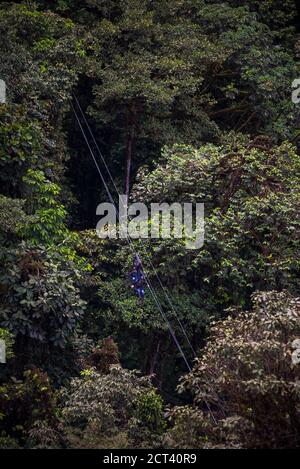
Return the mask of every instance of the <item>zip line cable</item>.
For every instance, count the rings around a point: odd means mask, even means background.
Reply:
[[[150,258],[150,254],[149,256],[147,252],[147,257],[152,268],[163,291],[168,302],[181,329],[190,348],[195,359],[197,356],[194,348],[182,323],[170,298],[167,287],[164,286],[157,271]]]
[[[127,242],[134,255],[139,257],[141,264],[142,268],[144,272],[146,283],[149,289],[161,315],[167,325],[174,342],[184,361],[189,372],[191,372],[192,368],[178,340],[170,322],[164,312],[147,273],[144,268],[139,253],[135,249],[131,239],[126,232]],[[96,167],[103,183],[108,196],[111,202],[115,209],[117,216],[119,220],[119,213],[112,196],[110,191],[102,174],[85,132],[81,123],[78,115],[72,103],[71,104],[72,108],[77,121],[84,138]],[[204,397],[203,400],[205,404],[211,417],[215,424],[217,423],[208,401]],[[199,391],[201,386],[197,385]]]
[[[144,272],[147,285],[158,308],[164,320],[168,326],[171,335],[185,363],[190,373],[192,369],[189,363],[183,350],[178,341],[175,333],[172,327],[161,306],[158,298],[153,288],[147,273],[145,270]],[[109,189],[103,176],[94,154],[84,130],[77,113],[72,103],[71,105],[75,116],[81,131],[89,150],[96,167],[103,183],[108,196],[110,200],[116,211],[119,220],[119,214]],[[140,257],[138,252],[134,248],[132,245],[132,242],[128,237],[127,240],[131,249],[134,254]],[[143,264],[142,266],[144,271]]]
[[[151,267],[167,300],[167,301],[170,306],[182,332],[187,342],[187,343],[191,350],[195,359],[197,357],[194,347],[193,347],[186,331],[178,315],[174,305],[171,300],[167,288],[163,285],[159,275],[155,267],[152,262],[151,258],[147,255],[148,259]],[[96,140],[89,124],[86,118],[85,114],[79,101],[74,93],[72,93],[78,107],[83,118],[87,128],[91,136],[97,150],[99,154],[112,184],[119,198],[120,197],[120,193],[111,174],[111,173],[103,155]]]
[[[147,285],[162,317],[167,325],[171,336],[186,365],[189,372],[191,372],[192,368],[178,340],[170,322],[163,310],[149,277],[143,266],[139,253],[135,249],[132,241],[127,232],[126,235],[126,239],[133,254],[139,257]],[[89,142],[79,117],[71,100],[71,106],[82,134],[89,150],[94,163],[110,201],[114,207],[118,218],[120,222],[119,213],[107,184]],[[100,149],[93,134],[79,102],[73,92],[73,95],[79,108],[96,147],[112,183],[118,195],[120,194],[113,179]],[[197,356],[189,340],[185,330],[167,293],[150,258],[149,257],[150,264],[155,273],[160,285],[164,292],[173,311],[192,350],[195,357]],[[217,423],[213,413],[212,412],[209,404],[205,398],[202,398],[215,424]],[[201,387],[198,385],[199,391]],[[13,88],[10,85],[9,88]]]

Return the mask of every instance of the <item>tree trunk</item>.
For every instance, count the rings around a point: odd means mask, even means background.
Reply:
[[[131,173],[132,159],[135,137],[135,131],[137,123],[137,110],[134,105],[129,111],[129,117],[127,120],[127,158],[126,173],[125,194],[128,200],[130,189],[130,183]]]
[[[159,338],[157,343],[156,348],[153,355],[152,356],[152,360],[151,358],[150,364],[149,373],[148,373],[150,376],[154,374],[155,369],[158,357],[160,350],[161,342],[161,338]]]
[[[128,135],[127,152],[127,157],[126,176],[126,180],[125,193],[128,201],[128,199],[130,188],[130,180],[131,170],[132,158],[132,154],[134,139],[134,128],[132,125],[132,128],[129,137]]]

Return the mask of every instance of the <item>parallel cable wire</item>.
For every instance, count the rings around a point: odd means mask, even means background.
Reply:
[[[153,270],[160,285],[170,306],[177,321],[181,329],[190,348],[195,359],[197,356],[195,350],[189,338],[185,328],[182,323],[170,298],[167,287],[164,286],[158,273],[150,258],[150,255],[147,254],[147,257],[152,269]]]
[[[194,347],[193,347],[186,331],[171,299],[167,289],[163,284],[157,271],[150,258],[147,253],[147,257],[151,267],[168,302],[174,315],[185,338],[187,343],[191,350],[194,358],[197,356]],[[77,98],[73,92],[73,96],[79,109],[88,130],[90,134],[101,159],[106,170],[110,180],[119,198],[120,197],[120,193],[111,174],[111,173],[103,155],[95,138],[81,105]]]
[[[190,373],[192,369],[181,346],[180,345],[170,322],[166,316],[162,308],[158,298],[152,286],[151,282],[147,273],[144,269],[143,265],[141,260],[142,268],[144,272],[146,282],[149,289],[162,317],[166,323],[169,329],[171,335]],[[114,207],[119,220],[119,213],[116,206],[108,186],[103,176],[87,137],[78,115],[72,103],[71,105],[75,116],[81,131],[89,150],[96,167],[106,191],[110,201]],[[132,240],[128,237],[127,238],[128,244],[133,253],[140,258],[139,253],[135,249],[132,244]]]
[[[189,372],[193,371],[182,348],[179,343],[171,324],[164,312],[157,296],[153,288],[148,275],[143,266],[139,253],[136,251],[130,238],[127,233],[127,241],[133,254],[138,256],[141,262],[141,264],[145,277],[146,282],[149,289],[161,315],[168,327],[171,336],[186,365]],[[92,158],[108,196],[110,201],[114,207],[117,215],[119,219],[119,213],[107,184],[104,178],[86,135],[77,113],[72,102],[71,101],[71,106],[81,131]],[[75,95],[73,95],[80,109],[90,133],[96,146],[107,171],[114,186],[115,190],[119,193],[108,167],[86,119],[82,109]],[[203,399],[205,404],[215,424],[217,423],[208,401],[204,397]],[[151,266],[155,269],[150,259]],[[174,307],[174,311],[177,317],[176,311]],[[198,385],[199,391],[201,387]],[[196,358],[196,355],[194,351],[193,352]],[[13,88],[10,85],[9,88]],[[159,280],[162,286],[160,279]]]
[[[127,241],[132,252],[136,256],[140,259],[141,264],[145,277],[146,283],[149,289],[161,315],[168,327],[171,336],[186,365],[189,372],[191,372],[192,368],[178,340],[170,322],[163,310],[159,300],[152,285],[148,275],[143,266],[141,258],[139,254],[134,247],[131,238],[126,234]],[[115,209],[118,218],[120,221],[118,209],[115,204],[114,200],[103,176],[99,166],[89,142],[79,117],[72,103],[71,102],[71,106],[81,131],[91,155],[104,186],[108,196],[111,202]],[[215,424],[217,423],[208,401],[204,397],[203,399],[205,404],[211,417]],[[200,390],[200,386],[198,385],[198,389]]]

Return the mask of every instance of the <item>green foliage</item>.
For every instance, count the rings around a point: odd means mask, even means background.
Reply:
[[[8,330],[1,328],[0,329],[0,340],[4,341],[5,343],[5,349],[6,359],[9,359],[14,357],[13,347],[15,342],[13,334],[11,334]]]
[[[133,433],[132,429],[136,421],[135,413],[137,408],[142,412],[142,403],[148,401],[151,408],[148,412],[148,422],[141,422],[147,426],[150,419],[152,424],[157,423],[156,430],[161,424],[161,404],[158,398],[155,402],[148,394],[152,389],[149,378],[139,376],[137,372],[123,369],[119,366],[112,365],[109,374],[99,373],[92,369],[83,371],[80,378],[74,378],[71,382],[69,387],[62,390],[62,415],[65,426],[65,430],[69,436],[70,443],[78,447],[101,448],[104,440],[107,445],[107,440],[122,435],[129,445],[128,432],[136,435],[137,427]],[[75,437],[81,428],[79,442]],[[147,401],[138,401],[143,395]]]
[[[136,244],[158,293],[159,298],[178,335],[182,339],[182,333],[170,307],[153,274],[149,264],[150,258],[164,284],[172,292],[171,297],[178,315],[195,347],[199,346],[200,338],[207,332],[212,318],[226,315],[225,309],[234,304],[243,307],[249,306],[251,294],[258,289],[287,289],[294,293],[299,292],[299,222],[298,218],[300,163],[299,157],[294,147],[287,143],[274,147],[267,137],[259,137],[253,140],[232,134],[222,146],[206,145],[197,148],[181,145],[164,149],[161,163],[152,171],[141,170],[132,195],[133,201],[154,202],[205,202],[205,244],[201,250],[187,250],[181,240],[168,239],[148,240]],[[128,274],[132,267],[132,253],[122,242],[97,240],[96,235],[85,233],[83,237],[87,256],[94,261],[94,284],[84,293],[90,300],[93,289],[98,288],[98,300],[93,297],[91,308],[86,318],[85,330],[97,335],[94,324],[102,324],[101,334],[113,335],[119,344],[122,355],[130,365],[151,372],[159,354],[167,357],[173,347],[168,341],[169,332],[147,289],[144,304],[140,306],[129,287]],[[177,357],[172,352],[172,358],[168,356],[168,367],[174,368]],[[168,376],[168,371],[157,364],[159,373]],[[128,336],[138,339],[131,339],[132,350],[128,348]],[[168,377],[168,384],[172,383],[172,378]]]
[[[21,447],[18,443],[17,439],[7,436],[0,436],[0,448],[3,449],[20,449]]]
[[[142,171],[134,191],[135,200],[163,202],[182,201],[205,202],[205,243],[203,249],[194,251],[184,250],[181,242],[174,240],[160,240],[154,249],[152,259],[167,283],[173,283],[178,279],[178,286],[184,284],[192,291],[196,289],[200,294],[199,299],[205,308],[213,306],[214,310],[235,304],[248,305],[250,294],[256,289],[286,288],[293,292],[298,292],[299,252],[299,225],[298,221],[300,161],[294,147],[287,143],[277,147],[271,147],[269,140],[261,137],[244,143],[235,138],[231,143],[220,146],[206,145],[198,149],[186,146],[177,146],[165,149],[163,153],[163,161],[151,172]]]
[[[138,399],[136,403],[136,418],[140,420],[141,424],[145,426],[151,434],[162,434],[165,428],[164,414],[163,401],[161,397],[157,393],[155,390],[150,390],[147,394],[141,395]]]
[[[77,286],[79,274],[74,265],[68,262],[58,254],[51,255],[41,247],[29,247],[23,244],[17,249],[9,249],[6,254],[1,253],[0,286],[1,284],[0,299],[1,308],[0,319],[1,326],[13,332],[19,340],[19,344],[23,349],[24,355],[27,347],[31,348],[34,343],[44,344],[37,355],[43,354],[54,346],[64,348],[72,335],[84,311],[85,303],[81,300]]]
[[[143,392],[147,391],[150,387],[149,378],[140,377],[136,371],[123,370],[120,366],[112,365],[110,374],[104,374],[98,373],[92,369],[83,371],[80,378],[75,378],[71,381],[69,389],[65,389],[62,396],[64,403],[64,407],[62,412],[66,423],[71,424],[78,423],[85,427],[95,420],[99,424],[99,430],[106,432],[113,432],[115,425],[121,426],[126,424],[133,407],[133,401]]]
[[[67,212],[63,204],[60,203],[59,198],[61,190],[59,186],[51,181],[47,180],[43,172],[29,169],[23,180],[27,187],[26,202],[27,213],[31,216],[20,230],[24,238],[29,240],[34,245],[43,245],[49,248],[55,248],[55,251],[61,253],[67,260],[76,262],[79,267],[89,271],[92,267],[84,261],[86,260],[77,256],[75,249],[78,244],[80,239],[76,232],[72,232],[68,229],[66,224]]]
[[[163,437],[163,446],[168,449],[172,448],[184,449],[182,448],[199,449],[215,449],[227,447],[231,448],[235,447],[230,440],[229,436],[227,434],[227,444],[225,447],[218,439],[219,434],[216,429],[211,423],[202,410],[201,410],[195,406],[184,405],[186,406],[174,407],[168,410],[168,418],[170,422],[170,427]]]
[[[27,440],[30,429],[34,426],[37,421],[42,421],[55,429],[58,424],[55,407],[55,397],[50,385],[47,375],[40,370],[36,368],[24,372],[23,380],[19,380],[13,379],[0,387],[0,428],[3,436],[1,439],[1,445],[5,444],[11,447],[10,439],[14,438],[22,444]]]
[[[291,341],[299,335],[299,301],[289,294],[299,295],[299,248],[300,162],[296,147],[299,142],[299,107],[291,101],[291,83],[298,75],[295,2],[274,0],[54,0],[0,3],[0,76],[7,84],[7,104],[0,104],[0,336],[6,340],[10,360],[0,371],[0,447],[50,448],[64,446],[97,448],[134,447],[291,447],[300,443],[298,367],[291,365]],[[172,299],[178,315],[200,357],[192,373],[184,379],[181,389],[193,391],[196,398],[191,406],[186,395],[174,396],[175,383],[183,370],[182,358],[176,353],[166,325],[146,287],[145,301],[140,305],[130,287],[128,274],[133,265],[132,253],[124,240],[100,240],[90,228],[95,226],[95,208],[102,199],[100,183],[69,105],[74,92],[88,115],[89,122],[119,188],[130,175],[134,202],[205,202],[205,244],[201,250],[187,250],[182,240],[166,239],[135,241],[163,308],[190,359],[182,332],[152,269],[150,259]],[[146,377],[120,367],[120,362],[132,370],[138,368],[154,379],[166,401],[187,404],[170,409],[171,429],[166,432],[162,399]],[[59,412],[45,370],[57,386],[64,384]],[[225,319],[214,325],[207,347],[201,351],[213,319]],[[267,293],[254,295],[254,309],[250,314],[251,295],[259,290]],[[208,415],[205,400],[209,403],[217,423]],[[33,365],[42,369],[34,370],[23,372]]]
[[[199,1],[198,20],[210,36],[216,34],[228,54],[222,65],[212,72],[213,93],[216,98],[216,107],[212,114],[222,128],[247,131],[255,134],[267,132],[274,137],[284,138],[292,136],[296,127],[297,116],[300,111],[291,103],[290,94],[290,85],[293,79],[297,74],[297,66],[293,56],[292,45],[287,48],[282,43],[278,44],[278,30],[270,24],[262,12],[264,8],[270,10],[270,2],[250,2],[254,8],[243,2],[210,2],[206,5]],[[286,10],[277,1],[278,10]],[[291,15],[295,14],[295,8],[293,4],[291,11]],[[222,93],[223,99],[219,97],[217,90]],[[272,11],[272,18],[276,18],[276,13]],[[286,19],[291,28],[293,32],[293,25]],[[261,14],[256,13],[257,8]]]
[[[18,240],[20,234],[20,230],[22,226],[24,227],[28,221],[28,217],[24,211],[24,201],[19,199],[13,199],[0,195],[0,239],[3,244],[9,244]]]
[[[27,227],[27,232],[24,233],[25,237],[29,238],[38,244],[41,243],[46,245],[57,244],[65,241],[70,235],[65,223],[67,214],[63,205],[59,203],[58,198],[60,189],[58,185],[47,180],[43,172],[29,169],[26,176],[24,177],[24,181],[30,191],[27,197],[27,209],[30,214],[34,216],[31,223]]]
[[[279,31],[275,25],[270,23],[270,2],[251,2],[250,8],[242,2],[207,2],[202,0],[182,2],[131,0],[122,2],[90,2],[86,12],[83,7],[80,13],[89,25],[90,31],[83,39],[85,47],[89,49],[87,56],[87,75],[92,78],[94,98],[89,109],[96,126],[100,128],[112,156],[112,163],[123,167],[124,153],[135,154],[134,170],[143,162],[156,158],[162,144],[186,143],[193,144],[203,141],[219,141],[220,130],[229,129],[241,130],[255,134],[265,132],[279,139],[295,137],[299,112],[290,99],[291,84],[298,71],[290,41],[278,44]],[[276,2],[277,22],[282,26],[281,35],[289,34],[283,30],[288,28],[290,37],[294,28],[288,19],[282,20],[286,10],[292,18],[296,8],[282,7]]]
[[[117,342],[121,353],[122,363],[131,368],[141,369],[145,373],[157,373],[157,381],[161,380],[170,393],[174,391],[178,374],[184,370],[181,355],[174,353],[174,346],[170,338],[168,328],[160,313],[147,288],[143,305],[140,305],[130,286],[128,274],[132,269],[133,261],[132,253],[123,241],[99,239],[94,231],[81,232],[81,237],[83,249],[79,254],[85,256],[94,268],[92,274],[87,274],[82,281],[82,295],[90,305],[83,319],[82,328],[85,333],[92,336],[95,341],[107,336],[112,336]],[[173,284],[172,289],[172,301],[177,310],[178,317],[184,325],[192,341],[198,336],[202,336],[210,323],[209,311],[212,315],[214,311],[209,304],[205,309],[199,306],[201,299],[197,291],[192,292]],[[182,338],[182,332],[165,296],[157,284],[157,280],[152,272],[151,277],[164,310],[170,319],[177,334]],[[147,270],[151,267],[148,265],[153,246],[150,242],[137,242],[136,247],[141,254]],[[168,273],[177,277],[179,282],[180,277],[174,268]],[[183,346],[189,356],[190,352],[183,340]],[[184,272],[184,257],[182,257],[181,267]]]
[[[1,173],[6,185],[11,181],[7,189],[11,196],[15,195],[20,196],[20,180],[28,167],[36,169],[51,169],[55,180],[61,178],[68,155],[64,133],[62,127],[62,119],[69,108],[68,103],[71,88],[75,83],[77,70],[82,66],[81,59],[76,49],[77,36],[70,26],[70,21],[52,13],[37,10],[37,4],[29,3],[19,5],[14,3],[0,7],[0,50],[1,54],[0,75],[7,85],[7,105],[1,105],[0,115],[1,123],[0,139],[3,153],[0,157]],[[5,172],[1,169],[5,163]],[[11,185],[15,179],[15,185]]]
[[[232,315],[226,319],[215,324],[212,329],[210,338],[192,372],[183,379],[179,391],[190,390],[194,395],[194,408],[178,409],[178,420],[170,435],[176,439],[178,429],[180,438],[184,429],[181,415],[194,414],[193,418],[189,420],[193,425],[194,444],[198,436],[197,447],[213,445],[236,446],[255,448],[280,448],[297,447],[299,443],[300,414],[299,409],[300,396],[299,389],[299,365],[292,363],[293,341],[300,336],[300,300],[284,292],[264,292],[255,294],[253,298],[253,310],[249,312],[232,311]],[[205,416],[198,411],[198,406],[206,406],[205,402],[209,404],[215,416],[215,425],[206,411]],[[206,430],[206,442],[201,436]],[[177,410],[174,410],[173,417],[177,418]]]
[[[2,190],[6,192],[11,191],[16,189],[20,183],[20,179],[28,167],[38,165],[40,156],[40,140],[41,132],[39,124],[35,121],[30,119],[22,106],[1,105],[0,110],[0,178],[3,189]]]
[[[248,8],[256,13],[260,22],[267,24],[279,40],[291,41],[294,39],[295,27],[293,21],[297,14],[296,2],[292,0],[286,0],[284,3],[279,0],[248,0],[247,3]],[[233,6],[243,6],[245,2],[238,0],[229,0],[229,4]]]
[[[42,39],[41,39],[34,44],[33,50],[34,52],[43,53],[48,51],[55,46],[56,42],[55,39],[51,38],[44,38]]]

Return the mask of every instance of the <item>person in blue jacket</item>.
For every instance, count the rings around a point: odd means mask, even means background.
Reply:
[[[144,299],[145,292],[144,287],[145,278],[143,273],[141,261],[137,255],[135,256],[134,265],[134,270],[130,272],[130,274],[129,275],[132,283],[131,286],[134,290],[139,299],[139,302],[142,303]]]

